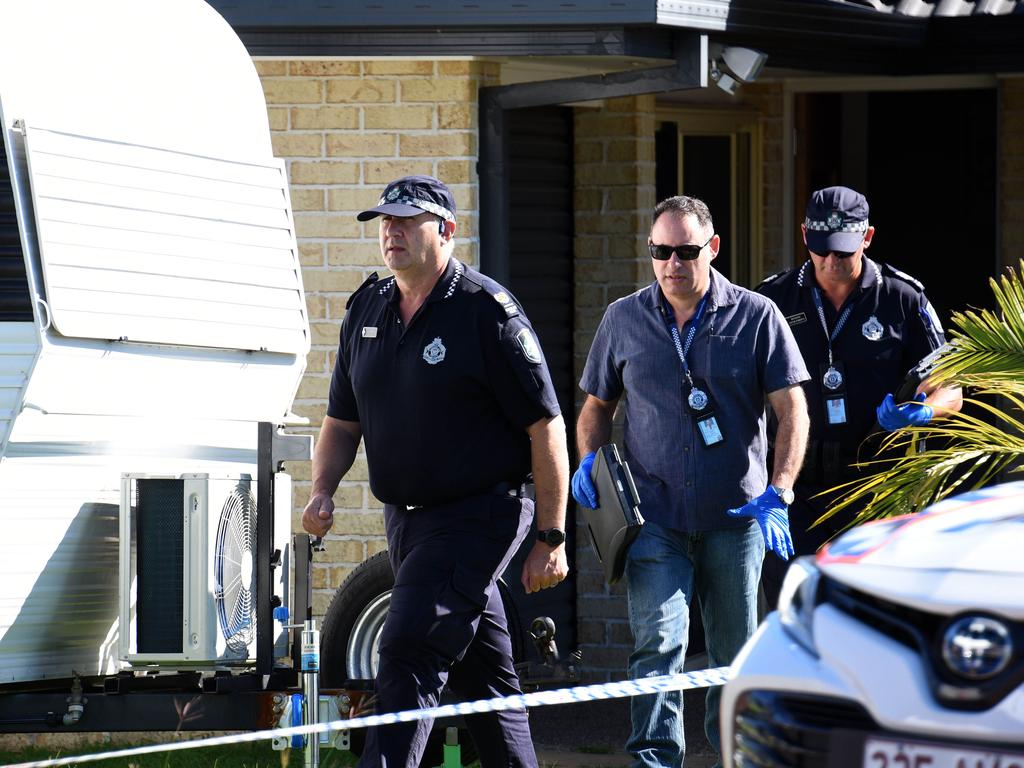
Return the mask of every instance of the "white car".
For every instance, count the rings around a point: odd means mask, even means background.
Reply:
[[[848,532],[815,557],[798,558],[788,570],[776,612],[769,615],[734,661],[735,676],[724,688],[721,714],[724,765],[739,768],[811,767],[872,768],[1024,768],[1024,481],[973,492],[942,501],[919,514],[867,524]]]

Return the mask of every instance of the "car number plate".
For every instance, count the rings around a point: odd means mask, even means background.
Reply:
[[[870,738],[866,740],[862,768],[1024,768],[1024,749],[1019,753],[986,750],[929,743]]]

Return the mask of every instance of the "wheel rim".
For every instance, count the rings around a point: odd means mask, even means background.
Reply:
[[[346,669],[350,679],[375,679],[378,667],[378,658],[380,638],[389,606],[391,590],[387,590],[372,600],[360,613],[353,626],[346,649]]]

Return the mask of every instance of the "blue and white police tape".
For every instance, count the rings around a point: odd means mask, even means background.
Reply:
[[[46,768],[159,753],[266,740],[278,737],[287,737],[357,729],[427,719],[609,699],[631,697],[646,694],[710,687],[725,684],[732,676],[731,667],[717,667],[693,672],[535,692],[407,711],[360,717],[332,722],[256,731],[188,741],[157,744],[100,753],[11,764],[6,768]]]

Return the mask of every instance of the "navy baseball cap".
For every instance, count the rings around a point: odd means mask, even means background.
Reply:
[[[381,215],[387,215],[401,217],[410,217],[426,212],[439,216],[447,221],[456,221],[456,207],[453,195],[446,185],[434,177],[421,175],[400,178],[388,184],[376,207],[360,212],[357,216],[358,221],[367,221]]]
[[[826,254],[833,251],[852,252],[858,250],[869,226],[868,220],[869,208],[866,198],[855,190],[842,186],[833,186],[813,192],[807,204],[805,216],[806,238],[808,250],[818,254]]]

